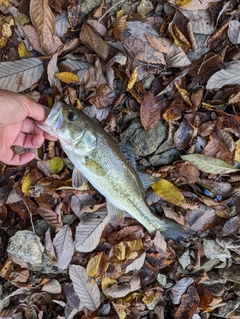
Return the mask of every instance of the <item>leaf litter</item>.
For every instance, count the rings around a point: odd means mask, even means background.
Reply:
[[[1,50],[0,71],[0,88],[21,93],[50,108],[56,99],[74,105],[96,120],[117,141],[132,144],[138,170],[152,175],[153,185],[146,195],[148,203],[160,216],[169,218],[196,231],[196,236],[178,243],[166,239],[158,232],[151,238],[144,227],[128,216],[120,226],[112,226],[108,221],[105,199],[85,181],[82,187],[76,190],[72,186],[72,168],[58,142],[46,142],[31,163],[17,168],[1,165],[0,188],[1,211],[0,220],[0,273],[2,285],[0,295],[0,318],[155,318],[192,319],[240,318],[239,257],[239,210],[240,178],[239,139],[240,135],[239,54],[239,8],[237,2],[187,0],[95,1],[0,1],[0,46]]]

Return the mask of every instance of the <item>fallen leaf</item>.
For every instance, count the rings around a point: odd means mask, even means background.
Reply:
[[[160,102],[157,101],[153,93],[151,91],[150,93],[146,93],[140,107],[140,116],[142,124],[145,130],[148,132],[156,126],[160,118],[161,108]]]
[[[1,89],[10,90],[14,92],[20,92],[25,90],[29,88],[39,80],[42,75],[44,71],[43,63],[39,59],[35,58],[30,58],[26,59],[23,59],[12,62],[1,62],[0,75],[0,85]]]
[[[173,286],[173,287],[171,290],[173,303],[176,304],[174,305],[180,304],[182,296],[186,290],[187,290],[190,285],[194,283],[194,280],[190,277],[185,277],[181,279]]]
[[[63,169],[64,165],[63,160],[59,157],[53,157],[50,161],[50,169],[52,174],[57,174]]]
[[[87,265],[86,270],[89,277],[98,277],[103,276],[103,275],[106,271],[109,265],[109,263],[107,259],[107,256],[102,252],[99,254],[98,254],[90,259]]]
[[[58,232],[53,240],[53,244],[56,252],[57,260],[57,265],[59,269],[66,269],[71,260],[72,257],[74,253],[74,246],[72,236],[72,232],[69,226],[68,225],[64,225]]]
[[[70,84],[77,82],[79,82],[79,79],[77,75],[73,73],[69,72],[63,72],[59,73],[55,73],[55,76],[61,81],[65,83]]]
[[[229,23],[228,32],[228,36],[230,40],[233,44],[239,44],[240,42],[240,31],[239,33],[240,26],[240,22],[237,20],[231,20]]]
[[[70,25],[72,30],[78,29],[80,25],[81,7],[81,0],[71,0],[67,2],[68,4],[67,8],[68,18]]]
[[[180,206],[184,203],[185,199],[180,190],[171,183],[164,179],[160,179],[160,180],[151,185],[151,186],[156,193],[165,200],[173,204]]]
[[[97,54],[100,58],[104,60],[107,58],[109,51],[108,44],[102,39],[100,35],[95,32],[87,23],[84,23],[82,27],[81,28],[80,35],[80,39],[83,43]]]
[[[37,211],[48,224],[54,227],[58,231],[63,225],[61,218],[59,218],[59,216],[56,212],[52,210],[47,208],[39,207],[37,210]]]
[[[213,74],[208,80],[206,88],[209,90],[212,89],[217,89],[222,87],[225,85],[229,85],[240,84],[240,75],[239,77],[240,71],[240,65],[239,61],[232,61],[234,62],[230,62],[226,63],[225,68]]]
[[[42,290],[43,291],[45,291],[51,294],[60,294],[62,290],[61,287],[60,283],[55,279],[53,279],[49,281],[43,285]]]
[[[36,28],[38,32],[40,39],[41,46],[42,50],[46,52],[48,54],[51,50],[53,46],[54,41],[53,37],[55,33],[55,17],[48,3],[48,0],[31,0],[30,2],[30,6],[29,13],[33,24]]]
[[[75,242],[74,241],[75,248],[77,251],[82,252],[88,252],[94,250],[98,244],[100,240],[101,235],[104,228],[108,222],[108,216],[106,210],[106,208],[102,209],[99,210],[99,211],[89,214],[85,219],[80,222],[76,229]]]
[[[192,318],[199,304],[200,300],[199,295],[198,297],[197,291],[195,287],[189,287],[186,294],[183,295],[182,299],[181,304],[176,313],[175,314],[175,319],[179,319]]]
[[[74,289],[78,296],[80,300],[81,300],[85,307],[92,311],[97,310],[100,304],[100,292],[98,287],[96,283],[92,283],[92,279],[88,276],[85,268],[81,266],[75,265],[71,265],[69,269],[69,272],[71,280],[72,280]]]
[[[227,163],[222,160],[211,157],[201,154],[192,154],[188,155],[183,155],[181,156],[183,160],[185,160],[189,162],[200,170],[206,173],[217,174],[226,174],[239,171],[239,169],[235,168],[231,165]]]

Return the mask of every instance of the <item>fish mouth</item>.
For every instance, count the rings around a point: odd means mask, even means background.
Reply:
[[[36,121],[36,125],[51,135],[55,137],[58,137],[57,130],[61,125],[62,121],[62,102],[58,101],[56,102],[55,102],[48,116],[44,122],[40,122]]]

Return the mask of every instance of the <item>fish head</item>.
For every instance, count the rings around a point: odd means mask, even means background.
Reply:
[[[48,116],[44,122],[37,122],[36,124],[42,129],[51,135],[59,139],[64,149],[71,151],[73,148],[75,153],[79,150],[81,152],[80,148],[75,148],[83,139],[87,130],[89,129],[89,125],[88,121],[90,120],[84,113],[70,105],[58,101],[54,103],[54,104]]]

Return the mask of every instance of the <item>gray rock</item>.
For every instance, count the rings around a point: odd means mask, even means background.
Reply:
[[[7,252],[16,255],[16,257],[23,261],[28,262],[32,264],[39,263],[39,265],[42,261],[42,255],[44,251],[44,249],[43,245],[42,245],[39,237],[35,235],[32,231],[24,230],[23,231],[19,231],[15,233],[15,235],[11,237],[7,250]]]
[[[175,149],[171,149],[161,154],[156,154],[150,157],[149,158],[149,162],[154,166],[158,166],[165,165],[169,164],[178,159],[180,155],[180,151]]]
[[[234,300],[228,300],[227,303],[221,306],[215,310],[214,310],[212,314],[218,317],[225,318],[230,318],[233,313],[239,306],[239,300],[232,301]]]
[[[215,284],[211,285],[207,285],[208,289],[211,291],[214,296],[216,296],[220,297],[224,294],[225,288],[222,284]]]
[[[240,269],[239,265],[232,264],[229,268],[225,269],[219,269],[219,272],[220,276],[221,276],[227,280],[237,283],[240,283]]]
[[[158,166],[165,165],[169,164],[178,159],[180,155],[180,151],[175,148],[173,137],[163,142],[158,148],[153,156],[149,157],[149,159],[150,163],[154,166]]]
[[[162,122],[163,121],[159,121],[157,125],[150,132],[146,132],[139,121],[136,121],[131,124],[121,135],[121,139],[125,144],[128,140],[130,142],[133,148],[133,150],[136,156],[146,156],[154,153],[157,149],[163,142],[166,138],[167,134],[167,132],[166,128]]]
[[[217,244],[215,240],[210,240],[204,239],[203,246],[204,252],[207,258],[212,259],[217,259],[220,261],[226,261],[226,259],[231,257],[231,255],[229,251],[225,248],[224,248]]]

